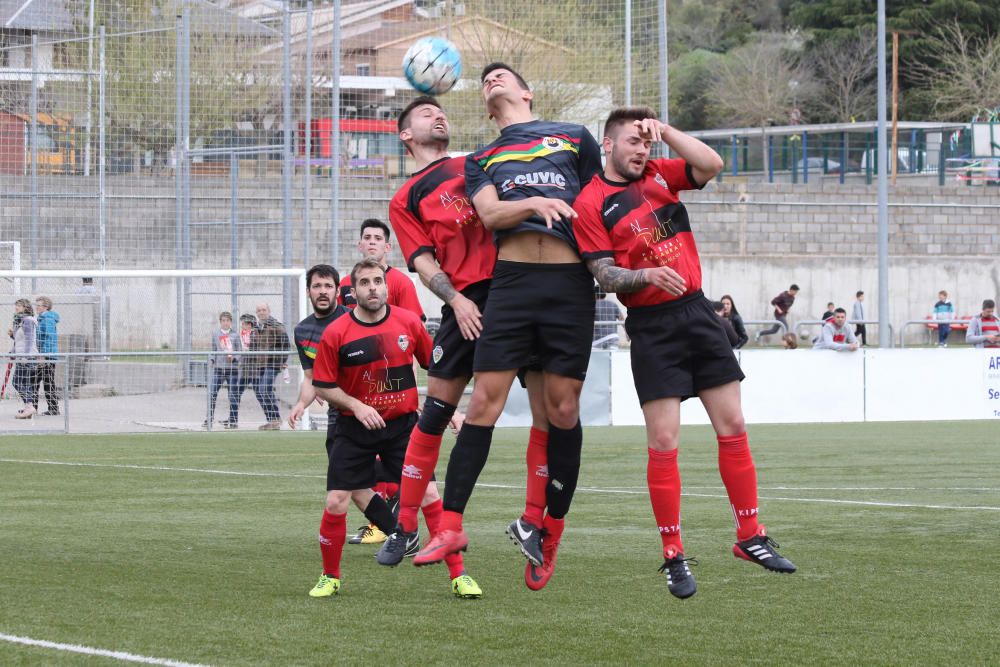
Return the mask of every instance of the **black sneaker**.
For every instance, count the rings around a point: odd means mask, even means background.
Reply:
[[[696,583],[688,565],[698,565],[697,559],[685,558],[683,553],[677,552],[672,558],[667,559],[658,571],[666,574],[668,589],[671,594],[680,599],[686,599],[696,594]]]
[[[781,546],[767,535],[765,527],[760,526],[756,535],[750,539],[735,543],[733,547],[733,552],[736,557],[758,564],[771,571],[782,573],[794,573],[797,568],[793,563],[779,554],[775,549]]]
[[[357,533],[348,540],[348,544],[361,544],[363,539],[369,535],[372,532],[370,524],[366,524],[359,528]]]
[[[506,528],[506,533],[519,547],[523,555],[536,567],[541,567],[544,563],[541,541],[542,533],[540,528],[518,518]]]
[[[376,554],[378,564],[391,567],[398,565],[405,557],[414,556],[419,549],[419,537],[417,532],[407,533],[397,526],[396,530],[389,535]]]

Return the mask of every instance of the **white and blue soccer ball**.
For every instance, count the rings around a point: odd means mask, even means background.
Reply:
[[[403,60],[403,72],[410,84],[419,92],[431,95],[440,95],[450,90],[460,77],[462,69],[460,53],[451,41],[438,37],[425,37],[415,42],[407,51]]]

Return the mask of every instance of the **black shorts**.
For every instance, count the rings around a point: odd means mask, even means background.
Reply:
[[[640,404],[667,397],[691,398],[701,391],[745,379],[719,318],[702,292],[698,292],[674,301],[647,307],[630,308],[625,324],[626,331],[631,340],[631,362],[634,380]]]
[[[531,367],[584,381],[590,357],[595,308],[592,276],[583,264],[536,264],[497,260],[484,317],[484,329],[476,347],[474,371],[500,371]]]
[[[372,431],[368,430],[352,416],[340,416],[329,449],[327,479],[327,490],[354,490],[371,488],[377,483],[375,460],[377,454],[381,460],[386,481],[398,483],[401,478],[401,470],[410,434],[417,421],[416,412],[387,422],[385,428]]]
[[[473,362],[477,341],[466,340],[462,335],[452,308],[446,304],[442,307],[440,328],[435,336],[428,376],[449,379],[473,376]],[[477,305],[481,313],[485,312],[490,285],[490,280],[485,280],[468,286],[460,292],[472,301]]]

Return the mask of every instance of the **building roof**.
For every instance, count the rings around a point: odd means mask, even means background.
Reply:
[[[48,31],[59,32],[72,31],[74,27],[74,15],[71,8],[72,0],[0,0],[0,27],[7,29],[35,31]]]

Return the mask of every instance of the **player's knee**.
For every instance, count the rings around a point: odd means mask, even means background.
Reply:
[[[325,508],[329,514],[341,514],[346,513],[348,508],[351,497],[351,492],[335,490],[327,493]]]
[[[668,431],[662,431],[655,433],[651,433],[647,442],[649,448],[653,450],[662,452],[671,451],[677,448],[679,443],[679,432],[672,430]]]
[[[565,429],[570,429],[574,427],[579,419],[579,404],[575,397],[567,397],[554,402],[550,400],[546,407],[547,417],[548,421],[558,428]]]
[[[466,423],[487,426],[491,426],[495,424],[499,417],[504,405],[505,397],[496,398],[485,393],[478,394],[474,392],[470,400],[466,414]]]
[[[456,410],[456,406],[434,397],[428,396],[426,400],[418,422],[418,428],[423,432],[429,435],[439,435],[443,434]]]

